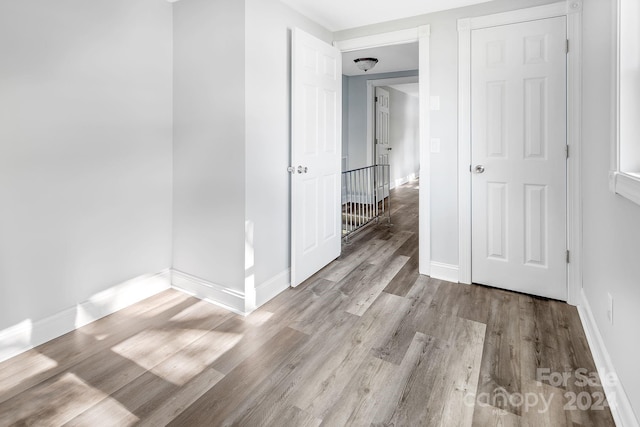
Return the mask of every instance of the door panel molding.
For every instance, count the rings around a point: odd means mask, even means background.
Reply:
[[[567,164],[567,246],[571,254],[571,261],[568,266],[568,303],[575,305],[579,303],[582,285],[581,266],[581,229],[582,225],[581,208],[580,164],[581,100],[581,51],[582,0],[570,0],[537,7],[479,17],[458,19],[459,81],[458,119],[459,181],[459,282],[471,284],[471,230],[471,175],[470,171],[471,159],[471,30],[547,18],[567,16],[567,35],[570,42],[570,49],[567,56],[567,141],[571,152]]]

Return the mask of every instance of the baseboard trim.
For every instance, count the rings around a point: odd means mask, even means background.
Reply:
[[[248,314],[245,310],[245,293],[228,288],[174,269],[171,272],[171,281],[172,287],[190,295],[244,316]]]
[[[9,328],[0,331],[0,362],[18,355],[35,347],[72,331],[170,288],[170,270],[168,269],[159,273],[140,276],[112,287],[93,296],[86,301],[48,317],[36,321],[26,320]]]
[[[393,189],[400,186],[412,181],[416,179],[417,177],[417,173],[413,173],[409,175],[404,177],[398,178],[394,180],[393,181],[390,188]]]
[[[618,377],[610,356],[607,350],[590,306],[583,289],[581,296],[581,301],[577,308],[598,373],[602,381],[604,390],[615,422],[618,427],[637,427],[639,424],[630,401]],[[606,381],[607,378],[616,378],[616,381]]]
[[[458,283],[459,277],[458,266],[432,261],[430,265],[430,276],[433,278],[450,282]]]
[[[262,284],[256,287],[256,305],[258,308],[279,294],[290,287],[290,270],[288,267],[287,269],[278,274]]]

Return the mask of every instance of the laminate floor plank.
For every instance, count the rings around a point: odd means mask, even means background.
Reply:
[[[339,258],[295,288],[287,290],[244,318],[171,289],[0,364],[0,425],[107,426],[332,426],[613,426],[613,419],[605,402],[595,401],[603,390],[596,377],[593,384],[579,382],[578,370],[588,376],[596,370],[577,311],[563,303],[482,286],[451,283],[418,275],[418,181],[392,189],[391,226],[385,218],[350,236]],[[588,408],[576,407],[578,394],[594,399]],[[556,384],[559,375],[568,375],[566,383]]]
[[[517,415],[521,415],[521,405],[514,404],[515,396],[522,396],[520,356],[521,345],[520,332],[520,313],[518,295],[500,292],[501,298],[494,299],[491,306],[484,351],[482,361],[482,369],[483,373],[480,378],[479,392],[489,394],[497,407],[511,412]]]
[[[404,319],[393,332],[387,341],[381,345],[372,349],[372,354],[381,359],[399,365],[405,357],[411,343],[414,339],[416,332],[424,330],[430,315],[435,312],[430,306],[430,302],[438,288],[438,283],[432,284],[429,278],[423,276],[416,280],[412,289],[413,294],[408,296],[410,303],[404,315]]]
[[[245,399],[249,398],[253,393],[254,388],[268,377],[287,359],[287,355],[301,340],[308,339],[307,335],[289,328],[284,328],[272,339],[272,345],[264,345],[258,354],[253,354],[236,367],[233,372],[226,376],[168,424],[168,425],[179,426],[190,425],[194,426],[201,425],[217,426],[224,425],[229,417]]]

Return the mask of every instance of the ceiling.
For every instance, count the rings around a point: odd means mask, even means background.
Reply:
[[[342,70],[342,74],[349,76],[383,73],[410,70],[417,70],[419,65],[418,43],[413,43],[381,47],[348,52],[342,54],[343,65]],[[371,57],[378,58],[379,61],[374,68],[366,73],[358,68],[354,62],[355,58]]]
[[[337,31],[429,13],[486,2],[490,0],[398,0],[391,2],[385,0],[280,0],[284,3],[332,31]]]

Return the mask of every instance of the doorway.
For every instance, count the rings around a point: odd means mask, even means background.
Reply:
[[[429,115],[428,111],[429,99],[429,49],[430,27],[426,25],[417,28],[364,37],[336,42],[336,46],[344,53],[358,51],[375,47],[401,45],[418,42],[419,79],[420,83],[419,92],[419,130],[420,161],[419,218],[419,273],[425,275],[430,275],[431,271],[430,224],[430,177],[429,173],[430,157],[429,151],[426,147],[429,140]],[[367,157],[373,160],[373,142],[366,145],[369,152]],[[368,140],[373,141],[372,135]],[[374,129],[370,125],[367,129]]]

